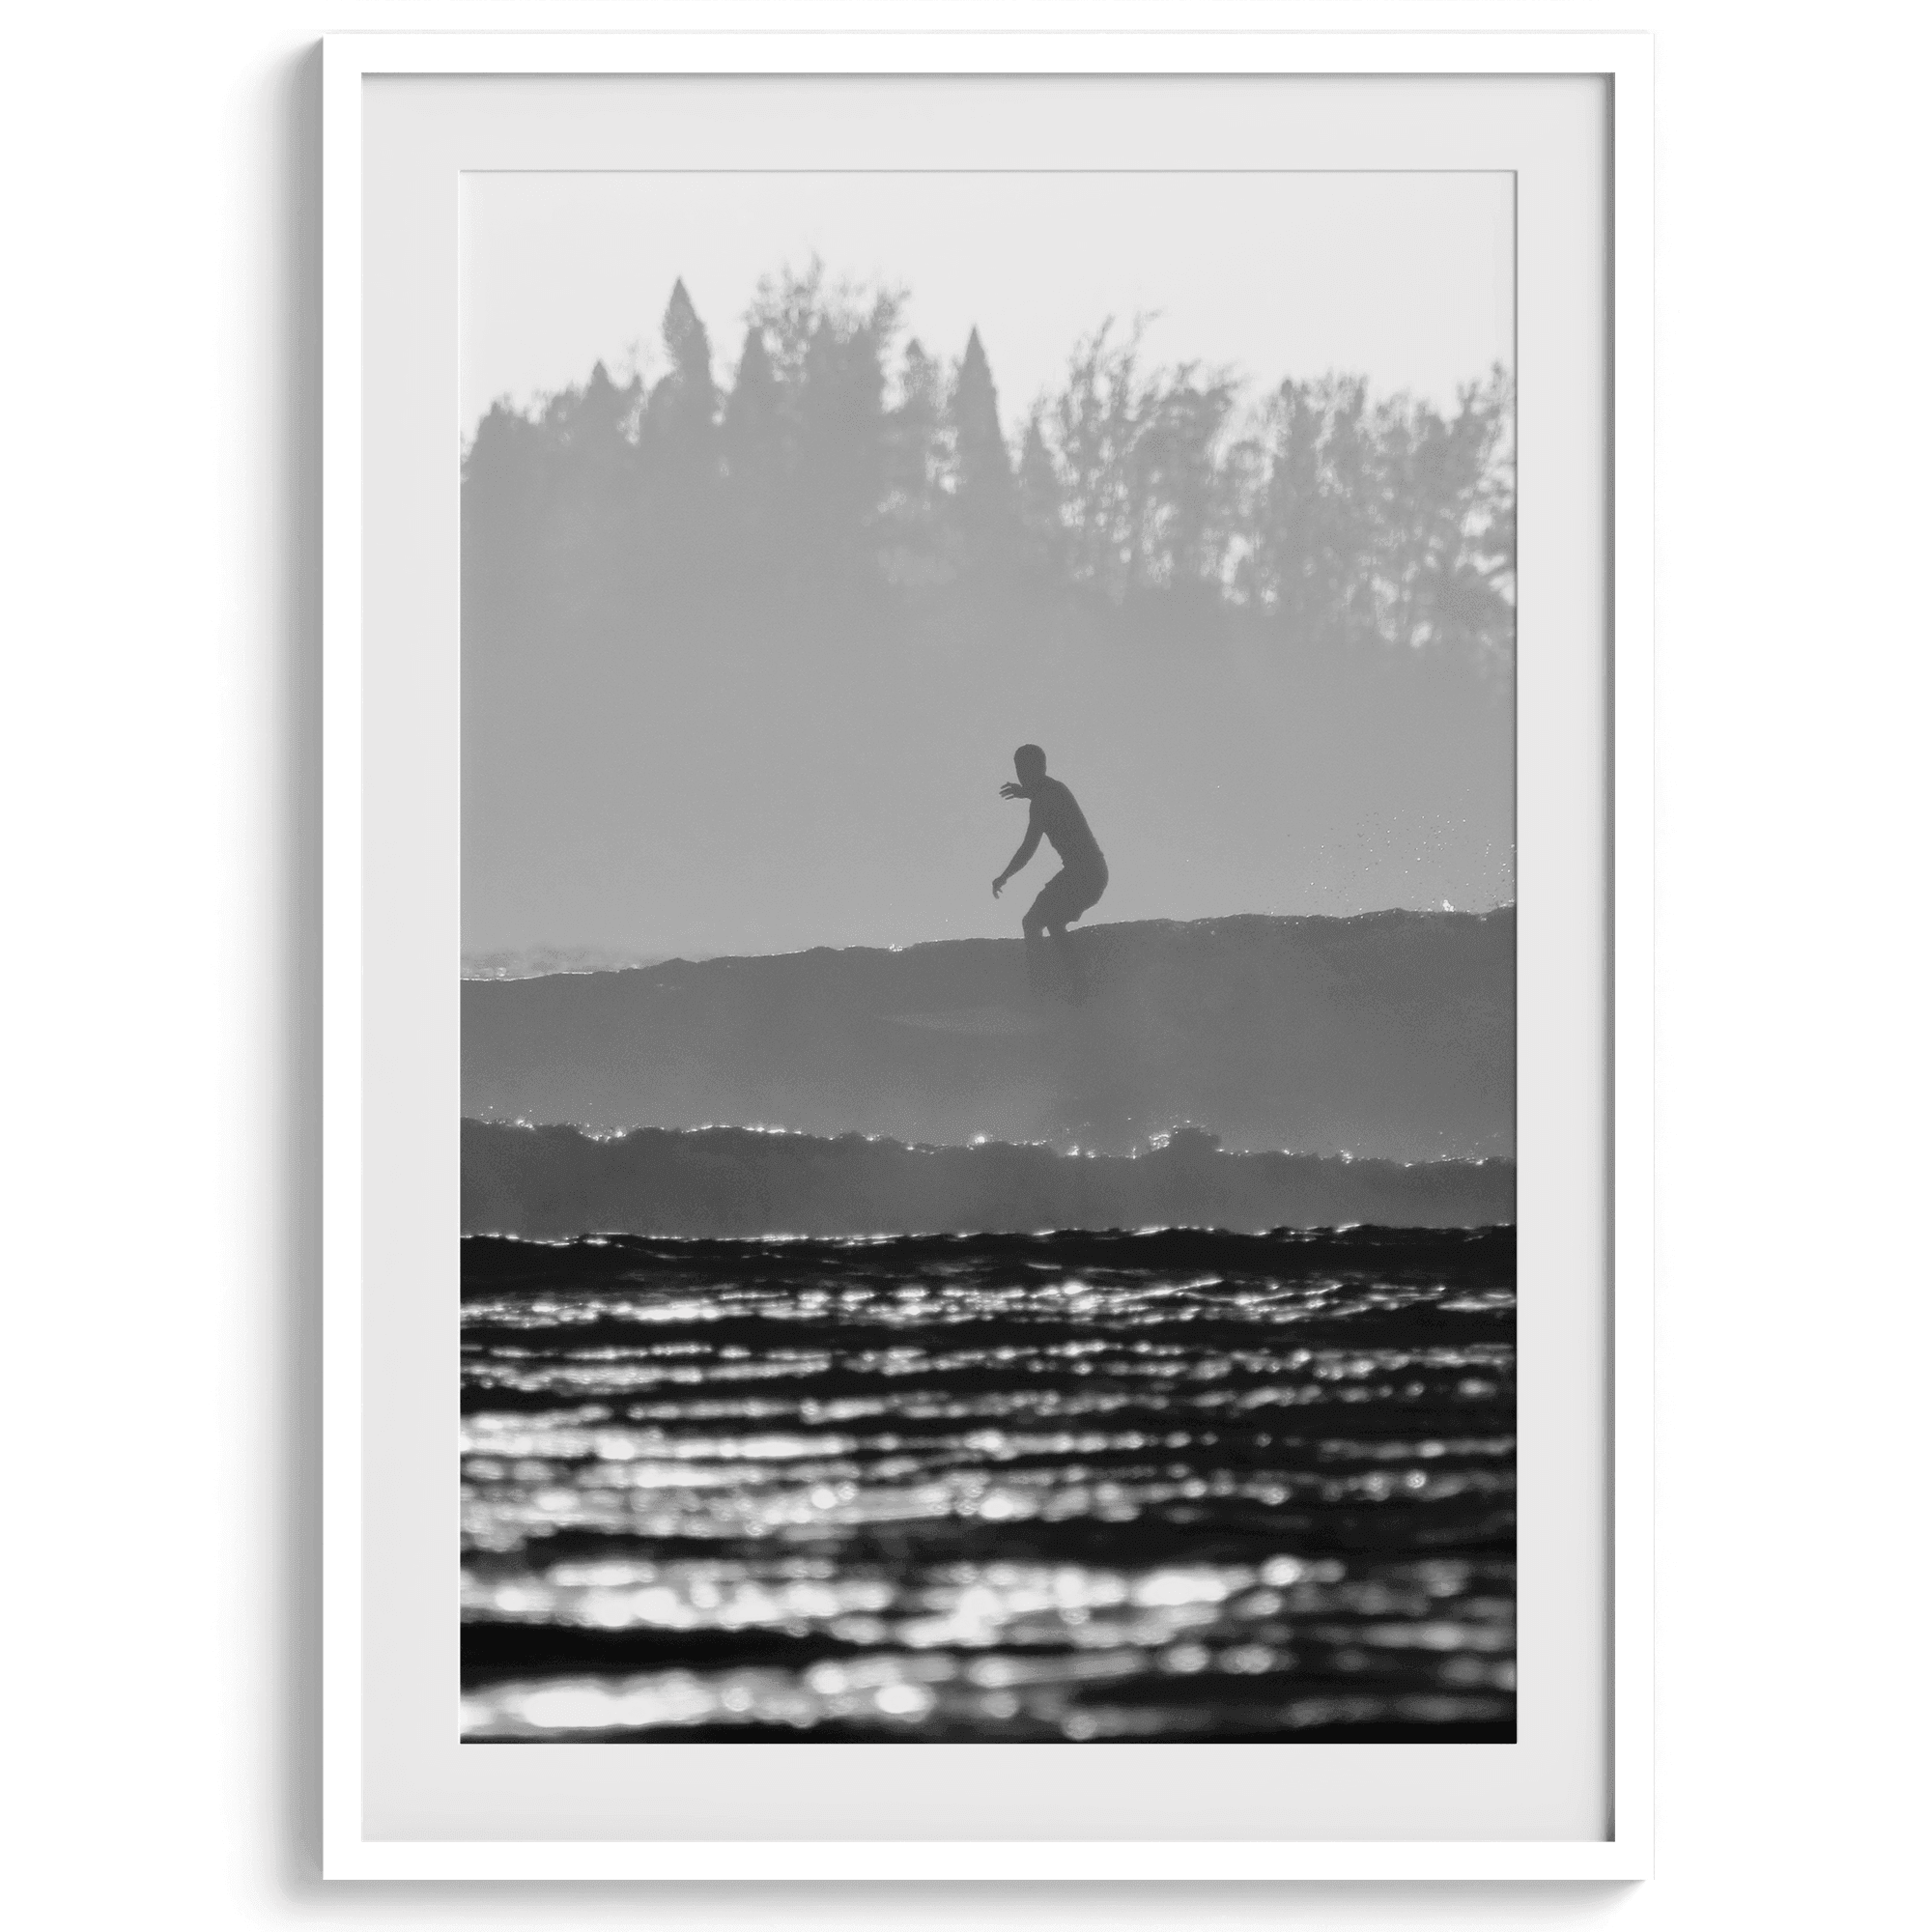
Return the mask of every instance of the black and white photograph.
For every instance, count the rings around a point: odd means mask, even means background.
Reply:
[[[1507,173],[484,174],[466,179],[462,210],[462,1736],[467,1742],[1505,1742],[1516,1737],[1516,1145],[1514,202]]]
[[[1926,1413],[1924,793],[1932,661],[1914,571],[1925,528],[1924,9],[1515,0],[388,0],[324,18],[286,0],[114,1],[9,16],[7,665],[7,1922],[35,1929],[749,1927],[1886,1932],[1925,1918],[1917,1517]]]

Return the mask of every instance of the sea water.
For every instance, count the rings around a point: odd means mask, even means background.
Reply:
[[[1514,1231],[1360,1230],[1239,1236],[1193,1231],[825,1240],[465,1240],[463,1280],[463,1738],[477,1742],[818,1741],[1509,1740],[1515,1728]]]

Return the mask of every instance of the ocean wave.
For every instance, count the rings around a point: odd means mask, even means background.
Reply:
[[[1401,1162],[1313,1155],[1223,1152],[1210,1135],[1184,1129],[1135,1155],[1085,1155],[996,1142],[961,1147],[922,1146],[855,1135],[833,1138],[725,1127],[592,1134],[574,1128],[465,1121],[462,1137],[462,1225],[465,1232],[550,1237],[597,1233],[734,1237],[779,1235],[1027,1234],[1058,1229],[1213,1228],[1240,1232],[1363,1223],[1410,1228],[1487,1226],[1515,1220],[1515,1165],[1508,1160]]]
[[[1020,941],[984,939],[666,963],[642,970],[468,981],[462,992],[462,1113],[475,1119],[565,1122],[596,1129],[763,1122],[812,1134],[878,1133],[905,1143],[969,1144],[977,1137],[1124,1153],[1178,1120],[1209,1123],[1234,1150],[1289,1149],[1406,1160],[1511,1155],[1515,1137],[1515,911],[1383,912],[1346,919],[1246,915],[1191,922],[1106,923],[1076,931],[1089,998],[1032,997]]]
[[[461,963],[461,979],[481,981],[517,980],[561,976],[580,977],[584,975],[639,970],[663,963],[670,955],[621,949],[574,947],[533,947],[464,953]]]

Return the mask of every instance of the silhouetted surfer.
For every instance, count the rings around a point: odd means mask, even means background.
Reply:
[[[1026,836],[1010,862],[991,886],[997,899],[1009,879],[1028,864],[1044,836],[1061,858],[1062,867],[1038,894],[1023,920],[1030,978],[1037,991],[1044,986],[1042,940],[1051,934],[1060,952],[1073,997],[1085,997],[1086,981],[1065,928],[1096,903],[1109,883],[1105,859],[1071,790],[1062,781],[1047,776],[1045,753],[1036,745],[1022,745],[1013,756],[1018,781],[1002,785],[1002,798],[1029,798],[1032,809]]]

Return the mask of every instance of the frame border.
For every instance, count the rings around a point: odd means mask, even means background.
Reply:
[[[884,10],[852,9],[867,25],[698,30],[678,25],[625,33],[352,33],[323,40],[323,1870],[326,1879],[1633,1880],[1651,1876],[1654,1833],[1654,201],[1652,42],[1648,33],[877,26]],[[1611,1836],[1598,1842],[366,1841],[361,1834],[361,93],[364,79],[384,76],[636,73],[1565,74],[1607,77],[1611,89]]]

